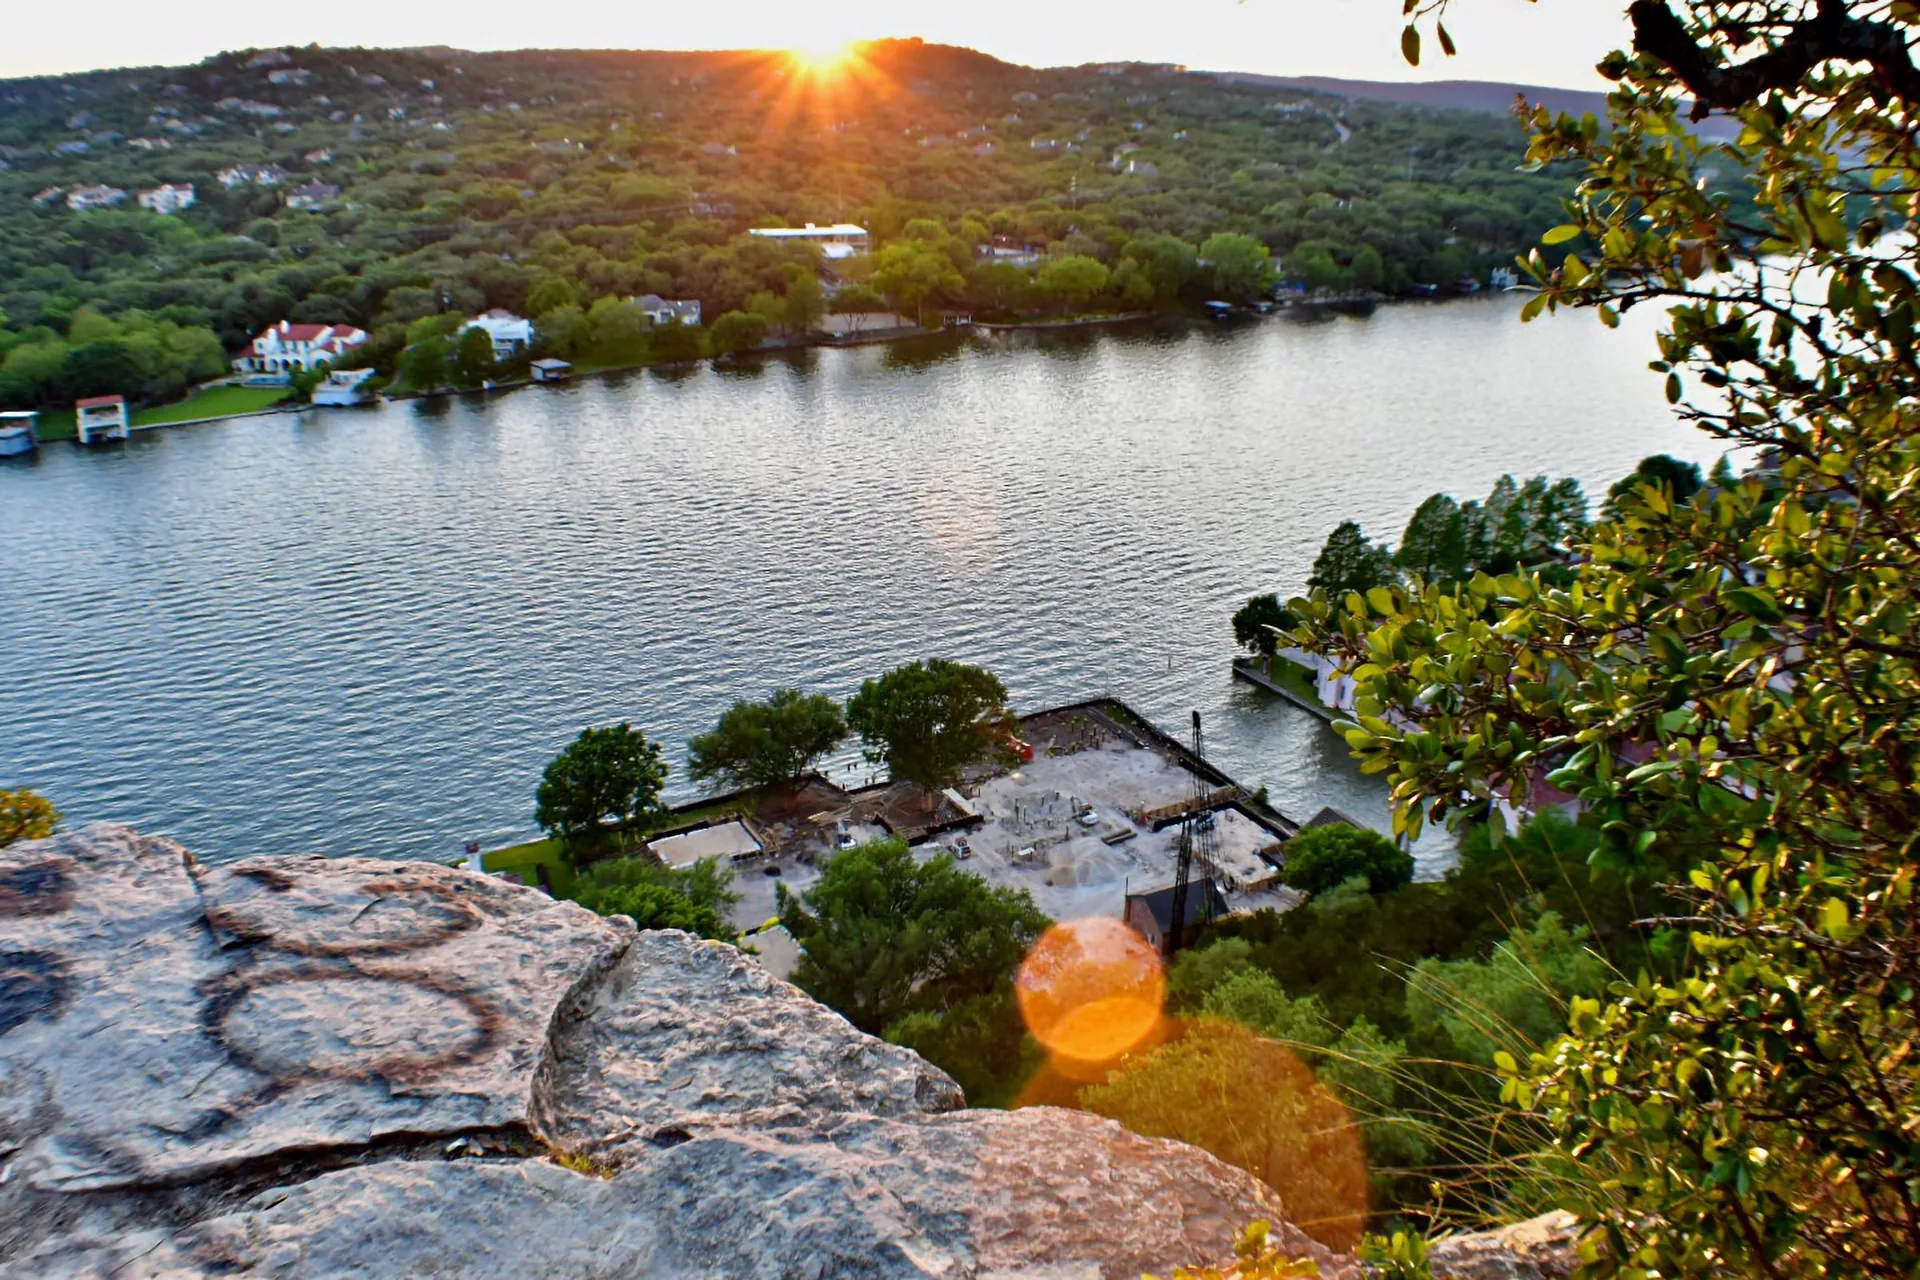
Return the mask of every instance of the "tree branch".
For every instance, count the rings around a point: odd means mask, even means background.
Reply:
[[[1770,91],[1794,89],[1813,68],[1829,60],[1870,64],[1890,92],[1910,102],[1920,102],[1920,69],[1915,66],[1900,30],[1888,24],[1849,17],[1844,3],[1823,0],[1814,16],[1787,25],[1786,31],[1771,49],[1745,62],[1719,66],[1663,0],[1634,0],[1628,11],[1634,27],[1634,50],[1663,61],[1695,97],[1691,119],[1704,119],[1712,108],[1730,112]]]

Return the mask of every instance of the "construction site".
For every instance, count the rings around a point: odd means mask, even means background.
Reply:
[[[910,784],[887,784],[848,792],[820,779],[778,804],[655,838],[653,848],[670,862],[718,853],[731,859],[741,899],[732,918],[744,930],[762,929],[777,911],[777,884],[799,893],[818,878],[818,863],[837,849],[890,835],[905,839],[921,858],[949,855],[992,884],[1025,889],[1042,912],[1057,920],[1099,916],[1126,918],[1165,950],[1179,945],[1171,914],[1178,902],[1184,930],[1219,914],[1291,906],[1297,895],[1280,883],[1284,844],[1300,827],[1208,763],[1198,741],[1172,739],[1115,699],[1099,699],[1022,716],[1010,759],[976,767],[955,786],[933,797]],[[769,967],[784,975],[792,961],[792,944],[778,930],[765,929],[754,940]],[[1186,850],[1188,892],[1179,891],[1182,850]],[[1341,820],[1329,811],[1314,821]]]

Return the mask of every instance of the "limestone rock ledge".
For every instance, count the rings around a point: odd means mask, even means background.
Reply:
[[[1123,1280],[1225,1255],[1244,1222],[1282,1216],[1265,1186],[1192,1147],[1137,1137],[1102,1119],[1052,1108],[969,1112],[952,1080],[910,1052],[869,1038],[732,948],[669,932],[650,933],[485,877],[418,862],[275,857],[204,867],[173,843],[102,825],[0,850],[0,1276],[167,1276],[917,1277]],[[1284,1225],[1283,1238],[1339,1276],[1353,1269]]]

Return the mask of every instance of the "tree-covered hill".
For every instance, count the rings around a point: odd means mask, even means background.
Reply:
[[[512,52],[300,48],[223,54],[196,65],[0,82],[0,303],[9,318],[0,399],[43,401],[78,390],[46,376],[50,347],[15,369],[17,348],[64,334],[82,307],[113,317],[135,309],[186,327],[208,326],[228,349],[279,318],[381,328],[496,305],[531,314],[535,301],[590,308],[597,299],[649,292],[700,299],[709,318],[785,295],[807,253],[743,239],[747,227],[780,222],[860,221],[884,247],[917,219],[933,220],[958,274],[934,281],[925,300],[990,310],[1032,309],[1027,279],[974,259],[988,237],[1117,269],[1127,257],[1159,263],[1123,298],[1124,277],[1063,278],[1057,302],[1111,287],[1115,303],[1192,301],[1210,282],[1189,260],[1209,235],[1245,232],[1270,248],[1282,272],[1312,287],[1404,289],[1477,275],[1525,250],[1558,218],[1563,181],[1519,170],[1523,133],[1509,118],[1320,96],[1145,65],[1032,70],[967,50],[905,41],[870,44],[835,74],[816,73],[784,53]],[[136,192],[163,183],[193,183],[198,202],[171,217],[136,208]],[[123,204],[74,211],[68,194],[99,185],[126,191]],[[219,173],[268,165],[270,179],[221,184]],[[288,208],[289,191],[317,181],[310,208]],[[1128,244],[1158,233],[1187,242],[1184,253],[1152,240],[1129,255]]]

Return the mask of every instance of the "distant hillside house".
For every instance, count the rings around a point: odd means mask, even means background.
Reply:
[[[285,198],[286,208],[298,210],[315,208],[337,199],[341,190],[339,185],[317,181],[311,181],[289,190]]]
[[[228,189],[243,185],[255,185],[269,187],[279,186],[288,178],[287,172],[276,165],[241,164],[221,170],[215,177],[222,187]]]
[[[192,183],[184,184],[165,184],[138,192],[136,201],[140,207],[161,215],[170,215],[193,206],[196,201],[196,192]]]
[[[527,350],[533,342],[534,330],[531,322],[504,309],[496,308],[475,317],[467,327],[481,329],[491,337],[495,360],[506,360]]]
[[[65,193],[66,188],[62,186],[52,186],[35,193],[31,198],[31,203],[37,207],[44,207],[58,199]]]
[[[750,229],[749,234],[758,237],[816,244],[827,259],[838,259],[868,253],[872,247],[868,230],[854,224],[844,223],[823,227],[808,223],[799,228],[782,227]]]
[[[103,185],[75,188],[66,195],[66,202],[69,210],[82,211],[119,205],[125,202],[127,194],[123,189]]]
[[[319,165],[331,163],[335,157],[334,151],[326,148],[320,148],[306,153],[304,157],[305,162],[312,165]]]
[[[284,68],[269,72],[267,78],[270,83],[277,86],[288,85],[304,86],[308,83],[312,74],[310,70],[298,68]]]
[[[143,136],[128,139],[126,145],[130,148],[144,151],[169,150],[174,146],[172,140],[164,137],[147,137]]]
[[[70,140],[57,144],[54,148],[55,154],[65,156],[79,155],[88,153],[91,149],[91,144],[83,140]]]
[[[248,350],[232,362],[237,373],[287,381],[295,371],[309,371],[318,365],[332,362],[367,340],[366,332],[349,325],[298,324],[283,321],[263,331],[252,340]]]
[[[698,327],[701,322],[701,304],[699,300],[668,300],[652,293],[631,300],[647,317],[650,323],[656,326],[677,323]]]

